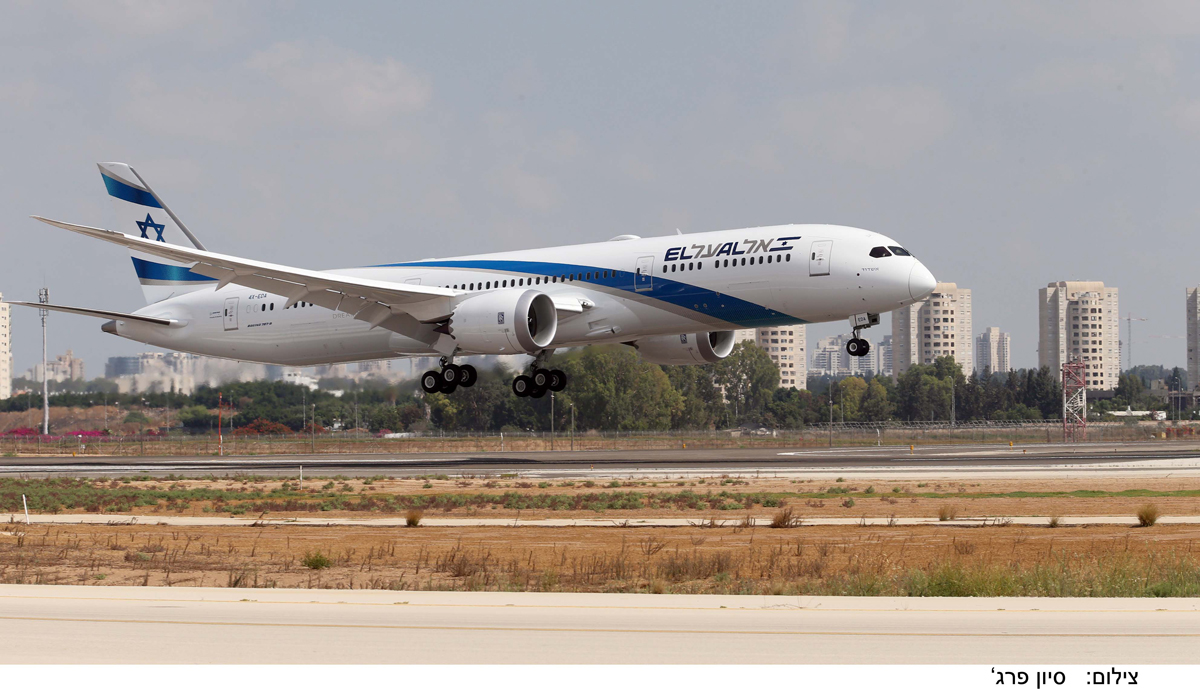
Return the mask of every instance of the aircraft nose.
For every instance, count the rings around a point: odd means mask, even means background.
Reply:
[[[920,261],[916,261],[910,272],[909,279],[909,287],[910,297],[915,301],[923,300],[931,294],[936,286],[936,280],[932,274]]]

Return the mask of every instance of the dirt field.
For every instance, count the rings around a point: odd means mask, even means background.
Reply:
[[[16,523],[0,534],[0,582],[170,586],[175,585],[332,588],[761,593],[785,594],[1137,595],[1200,594],[1200,570],[1195,559],[1200,526],[1058,528],[847,527],[638,529],[634,528],[411,528],[315,527],[175,528],[162,526],[36,525],[27,529]]]
[[[712,477],[702,479],[538,482],[516,478],[309,478],[304,481],[244,477],[233,479],[188,480],[135,478],[98,480],[0,480],[0,512],[19,512],[22,493],[35,513],[99,513],[114,518],[110,525],[7,523],[0,534],[0,582],[397,589],[448,589],[907,595],[1200,595],[1200,526],[1168,525],[1134,528],[1136,510],[1152,502],[1163,515],[1200,515],[1200,479],[987,480],[978,482],[804,481],[781,478]],[[408,514],[432,517],[613,518],[612,527],[384,527],[271,525],[247,527],[175,527],[152,524],[154,516],[187,515],[382,517],[401,519]],[[959,517],[1129,515],[1129,526],[1029,527],[994,522],[990,526],[842,526],[740,527],[745,516],[771,519],[787,511],[794,517],[934,517],[952,510]],[[622,528],[621,518],[688,517],[692,524],[676,528]],[[116,524],[133,515],[145,525]]]

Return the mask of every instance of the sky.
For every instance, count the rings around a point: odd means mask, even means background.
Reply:
[[[790,223],[834,223],[873,229],[903,242],[942,280],[973,289],[974,331],[995,325],[1012,334],[1013,366],[1037,366],[1037,289],[1057,280],[1101,280],[1120,289],[1120,311],[1149,320],[1133,325],[1136,362],[1186,365],[1184,288],[1200,284],[1198,157],[1200,150],[1200,4],[1189,2],[1036,2],[908,3],[832,2],[377,3],[84,1],[5,2],[0,34],[0,128],[6,184],[0,188],[0,291],[7,299],[34,299],[44,283],[56,303],[132,311],[145,303],[125,251],[34,222],[30,214],[111,227],[114,215],[94,162],[112,160],[131,163],[210,250],[309,268],[327,268],[602,240],[625,232],[647,236]],[[99,320],[52,314],[50,354],[72,348],[96,377],[108,356],[139,353],[147,347],[99,332]],[[41,357],[37,312],[13,307],[15,372],[19,374]],[[847,330],[839,323],[808,327],[809,342]],[[888,319],[865,335],[876,341],[891,331]]]

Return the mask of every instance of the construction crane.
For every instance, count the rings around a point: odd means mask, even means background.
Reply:
[[[1128,355],[1127,362],[1127,369],[1132,369],[1132,321],[1146,321],[1149,319],[1134,317],[1130,311],[1127,316],[1127,351]]]

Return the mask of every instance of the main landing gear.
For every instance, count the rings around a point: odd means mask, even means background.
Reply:
[[[855,314],[849,318],[854,336],[846,343],[846,351],[850,356],[859,357],[865,357],[870,351],[870,343],[864,339],[859,337],[859,333],[864,329],[879,324],[879,315],[872,313]]]
[[[471,365],[467,364],[459,366],[454,364],[446,358],[442,358],[442,367],[440,371],[431,370],[424,373],[421,378],[422,389],[427,393],[451,393],[458,387],[470,388],[478,379],[477,370]]]
[[[566,388],[567,380],[565,373],[557,369],[546,369],[541,366],[542,362],[552,351],[542,351],[535,359],[532,364],[533,368],[531,375],[519,375],[513,380],[512,389],[515,395],[519,397],[525,397],[542,398],[548,391],[555,392],[560,392]]]

